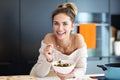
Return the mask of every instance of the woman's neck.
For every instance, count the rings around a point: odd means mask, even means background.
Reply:
[[[58,47],[65,48],[70,47],[71,43],[71,36],[69,36],[69,37],[62,40],[56,39],[57,48]]]

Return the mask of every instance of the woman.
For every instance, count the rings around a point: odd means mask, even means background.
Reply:
[[[59,5],[53,12],[52,17],[53,33],[49,33],[45,36],[44,40],[42,40],[41,44],[41,48],[39,49],[40,55],[37,62],[32,69],[30,74],[35,76],[42,77],[47,76],[51,69],[51,62],[56,60],[63,59],[71,59],[75,61],[77,63],[74,70],[68,74],[61,74],[57,72],[55,72],[58,77],[63,80],[69,78],[78,77],[76,76],[84,75],[86,73],[87,59],[87,49],[86,44],[81,34],[71,34],[71,32],[74,28],[75,24],[75,18],[77,14],[77,10],[76,6],[69,2]]]

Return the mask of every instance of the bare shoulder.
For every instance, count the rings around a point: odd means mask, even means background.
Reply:
[[[84,39],[83,35],[79,34],[75,34],[75,36],[76,40],[80,41],[84,41]]]
[[[86,44],[84,38],[81,34],[75,34],[74,37],[76,46],[79,48],[85,46],[86,46]]]
[[[43,42],[47,44],[52,43],[54,39],[54,34],[50,33],[49,33],[45,35]]]

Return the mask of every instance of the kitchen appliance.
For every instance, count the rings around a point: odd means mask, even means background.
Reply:
[[[119,40],[120,38],[120,30],[117,30],[117,40]]]
[[[110,64],[100,65],[96,65],[99,67],[103,69],[104,72],[105,70],[105,78],[111,80],[120,80],[120,63],[108,63]]]
[[[114,51],[116,56],[120,56],[120,40],[116,41],[114,43]]]

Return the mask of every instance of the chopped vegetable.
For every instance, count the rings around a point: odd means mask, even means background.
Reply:
[[[58,61],[57,62],[54,66],[65,67],[71,66],[73,64],[68,63],[64,63],[60,60]]]

